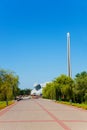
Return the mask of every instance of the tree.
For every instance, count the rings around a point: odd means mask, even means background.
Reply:
[[[31,89],[20,89],[19,95],[30,95],[31,91]]]
[[[85,102],[87,105],[87,93],[85,93],[84,100],[85,98]]]
[[[87,94],[87,72],[85,71],[82,72],[77,74],[75,78],[75,90],[74,90],[76,101],[80,103],[84,101],[85,101],[85,97],[84,99],[86,92]]]
[[[54,83],[58,84],[56,85],[59,86],[60,90],[61,90],[59,95],[60,95],[63,100],[68,100],[73,99],[73,91],[74,81],[69,77],[65,75],[62,75],[58,77],[54,80]]]
[[[73,99],[73,87],[74,81],[69,77],[65,75],[61,75],[61,76],[54,79],[53,82],[46,84],[46,86],[43,90],[43,97],[53,99],[59,100],[63,99],[64,100],[68,100]]]
[[[18,79],[19,81],[18,76],[14,75],[14,73],[4,70],[1,69],[0,72],[0,92],[1,92],[0,96],[1,100],[5,100],[7,105],[8,105],[8,100],[12,98],[14,95],[15,92],[16,94],[18,87],[18,83],[19,83]]]
[[[51,99],[52,97],[52,83],[48,83],[47,82],[46,87],[43,88],[43,92],[41,93],[43,93],[43,97],[46,98]]]
[[[13,98],[16,99],[17,94],[18,96],[19,88],[18,89],[19,82],[19,77],[15,75],[14,76],[11,72],[11,74],[9,74],[10,78],[11,88],[12,88]]]

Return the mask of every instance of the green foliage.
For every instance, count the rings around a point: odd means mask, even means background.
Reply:
[[[7,106],[5,101],[0,101],[0,110],[6,107]],[[8,105],[10,105],[14,103],[14,101],[8,101]]]
[[[55,100],[61,99],[59,100],[63,99],[70,100],[72,98],[73,94],[73,80],[69,77],[65,75],[60,75],[62,76],[55,78],[57,79],[54,79],[52,83],[47,84],[45,88],[43,90],[43,97],[53,99],[57,99]]]
[[[48,83],[44,89],[43,90],[43,97],[45,98],[52,99],[52,88],[51,83]]]
[[[19,94],[20,95],[30,95],[31,91],[31,89],[20,89]]]
[[[59,100],[70,101],[78,103],[82,103],[83,102],[87,103],[87,72],[83,71],[84,72],[79,73],[76,75],[74,80],[71,78],[65,75],[62,75],[56,78],[50,83],[46,84],[46,86],[43,90],[43,96],[44,98],[53,99]]]
[[[73,80],[69,77],[65,75],[61,75],[61,76],[55,79],[54,82],[55,82],[60,86],[61,92],[61,96],[63,97],[60,97],[65,99],[63,100],[68,100],[72,99],[73,95],[73,84],[74,84]]]
[[[79,74],[79,72],[76,76],[75,81],[75,89],[74,90],[75,96],[76,100],[75,98],[76,102],[79,102],[80,103],[85,101],[85,95],[87,92],[87,72],[83,71],[85,72],[83,72]]]
[[[87,93],[85,93],[84,100],[85,98],[85,102],[87,105]]]
[[[4,70],[1,69],[0,72],[0,100],[5,100],[8,106],[8,100],[9,100],[16,97],[16,94],[18,90],[19,80],[18,75],[17,77],[14,73]]]
[[[82,108],[86,110],[87,110],[87,104],[82,104],[84,103],[81,104],[77,103],[73,103],[62,101],[56,101],[59,103],[68,105],[72,106],[71,105],[75,107]]]

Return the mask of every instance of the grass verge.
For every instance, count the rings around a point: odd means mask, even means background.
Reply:
[[[77,108],[81,108],[87,110],[87,104],[82,103],[82,104],[77,103],[73,103],[62,101],[55,101],[58,103],[64,104],[77,107]]]
[[[0,110],[6,107],[7,107],[6,104],[6,102],[4,101],[0,101]],[[8,101],[8,106],[14,103],[14,101]]]

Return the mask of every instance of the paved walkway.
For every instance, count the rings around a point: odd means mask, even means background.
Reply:
[[[0,112],[0,130],[87,130],[87,111],[83,110],[68,106],[60,104],[58,104],[52,101],[43,99],[28,99],[30,100],[25,100],[17,102],[16,104],[5,109],[1,111]]]

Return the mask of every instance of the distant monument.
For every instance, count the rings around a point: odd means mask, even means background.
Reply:
[[[35,87],[35,88],[37,91],[41,89],[41,85],[39,84],[38,83]]]
[[[36,95],[41,96],[42,95],[42,91],[44,87],[45,87],[47,82],[46,83],[40,84],[36,84],[34,85],[34,89],[32,89],[31,94],[32,95]]]
[[[35,85],[33,90],[31,91],[31,95],[42,95],[42,88],[40,84],[36,84],[38,85]]]
[[[68,76],[71,77],[71,65],[70,52],[70,33],[68,31],[67,36],[67,64]]]

